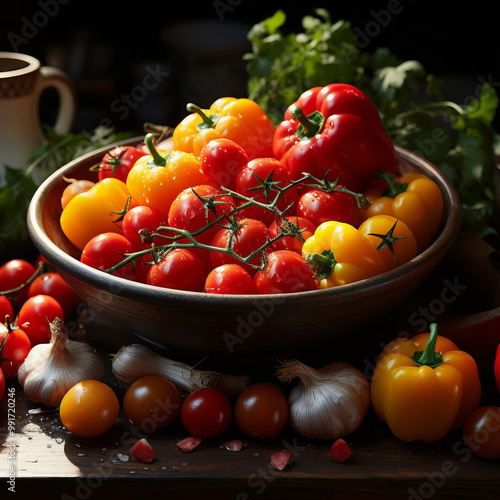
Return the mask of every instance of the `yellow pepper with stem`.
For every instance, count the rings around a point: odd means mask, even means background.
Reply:
[[[447,433],[461,427],[468,415],[478,406],[481,395],[481,386],[477,366],[474,359],[467,353],[459,350],[453,342],[437,334],[437,324],[431,324],[429,334],[421,334],[411,338],[397,339],[388,344],[382,352],[374,372],[371,383],[371,399],[373,410],[380,419],[387,424],[394,435],[400,439],[407,442],[419,440],[426,442],[435,442],[445,437]]]
[[[377,275],[388,270],[383,258],[372,242],[355,227],[349,224],[335,221],[328,221],[319,225],[314,234],[305,241],[302,247],[302,255],[321,281],[320,288],[327,288],[357,281]]]

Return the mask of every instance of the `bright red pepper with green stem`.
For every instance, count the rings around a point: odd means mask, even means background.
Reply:
[[[292,179],[297,179],[305,172],[310,173],[318,178],[323,178],[328,174],[330,180],[338,179],[341,184],[354,191],[361,191],[371,182],[375,173],[379,171],[397,172],[398,160],[394,147],[386,131],[376,108],[370,99],[357,88],[347,84],[331,84],[324,87],[315,87],[305,92],[286,110],[283,122],[277,126],[273,141],[273,154],[289,167]]]

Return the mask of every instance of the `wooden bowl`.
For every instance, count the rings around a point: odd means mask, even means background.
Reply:
[[[62,177],[95,179],[89,167],[98,162],[110,146],[85,155],[61,168],[41,185],[32,199],[28,213],[28,228],[35,246],[48,261],[57,268],[64,279],[95,313],[96,322],[100,321],[123,338],[124,343],[133,335],[161,345],[191,351],[228,353],[269,352],[278,351],[285,346],[292,349],[336,339],[392,310],[426,280],[433,269],[445,256],[453,245],[461,224],[461,213],[459,199],[453,186],[440,170],[424,159],[404,149],[396,148],[400,159],[400,172],[417,171],[428,175],[436,181],[442,192],[444,203],[442,226],[431,246],[408,263],[378,276],[336,288],[291,294],[241,296],[208,294],[166,289],[128,281],[86,266],[79,262],[79,252],[66,238],[59,225],[61,194],[66,184]],[[132,144],[135,140],[127,140],[120,144]]]

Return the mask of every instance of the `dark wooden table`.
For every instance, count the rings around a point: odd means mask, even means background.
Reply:
[[[149,435],[134,427],[122,413],[112,429],[99,438],[83,439],[73,436],[61,425],[57,411],[28,402],[16,381],[10,381],[0,408],[0,499],[15,491],[16,498],[52,499],[143,498],[257,499],[268,498],[304,499],[380,498],[385,499],[500,498],[500,460],[483,460],[472,454],[463,441],[460,430],[433,444],[400,442],[370,411],[358,430],[346,438],[352,449],[352,457],[341,465],[328,460],[329,442],[314,442],[302,438],[288,428],[276,439],[261,442],[245,438],[233,425],[223,436],[205,442],[196,450],[186,454],[178,449],[177,442],[188,435],[179,422]],[[343,343],[303,352],[303,361],[318,365],[335,360],[351,362],[369,376],[377,355],[383,345],[404,329],[415,330],[426,319],[442,325],[441,333],[448,335],[477,358],[483,385],[483,404],[500,404],[492,372],[493,348],[500,340],[500,328],[497,311],[497,284],[500,280],[493,267],[485,279],[463,266],[464,250],[468,260],[472,251],[479,262],[492,249],[474,239],[459,247],[433,274],[430,280],[391,315],[355,332]],[[273,356],[233,361],[240,371],[248,369],[254,380],[276,381],[274,373],[277,358]],[[155,461],[150,464],[136,463],[130,457],[130,447],[141,437],[146,437],[155,450]],[[109,368],[105,379],[120,396],[124,393],[109,370],[113,338],[107,338],[107,344],[95,344]],[[270,454],[288,448],[292,453],[292,461],[284,471],[275,471],[270,465]],[[242,438],[245,447],[237,453],[224,448],[223,441],[236,438]],[[202,362],[209,369],[219,364],[231,371],[232,367],[222,359],[210,357]],[[188,354],[182,361],[194,361]]]

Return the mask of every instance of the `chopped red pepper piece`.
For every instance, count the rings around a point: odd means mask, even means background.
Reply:
[[[190,436],[186,438],[177,443],[177,446],[184,452],[189,452],[196,448],[202,441],[202,438],[195,436]]]
[[[149,463],[154,460],[154,451],[152,447],[147,440],[143,438],[136,443],[130,450],[130,454],[133,460],[140,462]]]
[[[338,438],[332,445],[329,451],[329,460],[336,462],[343,462],[350,458],[352,453],[350,448],[348,444],[342,438]]]
[[[228,441],[224,441],[223,446],[229,451],[240,451],[242,448],[243,444],[241,440],[232,440]]]
[[[285,469],[289,462],[291,457],[291,453],[283,451],[284,452],[278,452],[271,454],[271,464],[273,468],[280,471]]]

